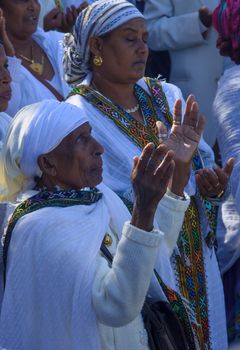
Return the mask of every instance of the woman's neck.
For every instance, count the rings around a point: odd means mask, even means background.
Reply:
[[[110,99],[115,103],[119,105],[125,109],[133,108],[138,102],[136,97],[134,93],[134,83],[127,83],[125,84],[107,80],[102,77],[98,77],[97,75],[94,75],[91,84],[93,88],[101,93],[101,94]]]
[[[25,38],[17,38],[9,33],[8,32],[8,36],[16,52],[20,52],[22,53],[29,52],[31,49],[32,43],[33,45],[33,40],[31,36],[29,38],[29,36]]]

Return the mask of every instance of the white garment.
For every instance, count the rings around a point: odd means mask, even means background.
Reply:
[[[48,153],[58,146],[63,139],[74,130],[88,121],[85,111],[78,108],[68,103],[50,99],[41,102],[26,106],[17,113],[10,126],[9,131],[4,143],[2,152],[3,162],[0,162],[0,201],[14,201],[17,194],[26,190],[34,187],[35,183],[35,176],[41,176],[41,172],[37,162],[40,155]]]
[[[62,208],[43,208],[20,219],[14,229],[8,255],[7,280],[2,306],[0,324],[0,345],[13,350],[32,350],[73,349],[96,350],[100,349],[96,320],[100,331],[103,350],[148,350],[147,339],[139,313],[142,307],[148,288],[159,246],[163,242],[164,234],[159,231],[145,232],[127,224],[120,239],[123,223],[130,218],[130,214],[117,196],[109,189],[101,184],[100,189],[104,197],[96,203],[89,206],[78,206]],[[114,240],[120,240],[111,270],[105,259],[98,252],[105,232],[113,233]],[[183,219],[184,211],[179,209],[177,215],[180,221]],[[164,224],[168,226],[168,216],[165,215]]]
[[[67,101],[88,110],[88,114],[90,122],[93,127],[93,134],[100,143],[104,146],[105,150],[103,157],[104,162],[103,179],[104,183],[116,192],[132,200],[133,194],[130,179],[132,161],[133,157],[141,154],[141,149],[108,118],[91,105],[87,100],[79,95],[74,95],[67,99]],[[208,305],[211,342],[212,346],[211,350],[227,350],[227,341],[224,299],[221,278],[214,250],[209,249],[206,244],[204,238],[209,230],[207,220],[200,203],[198,207],[200,212],[201,226],[203,241],[203,246],[206,280],[208,295]],[[182,97],[181,91],[176,86],[163,82],[162,86],[168,102],[171,113],[172,112],[175,100]],[[205,167],[209,167],[213,165],[213,153],[209,146],[201,139],[199,147]],[[190,179],[185,189],[188,195],[195,195],[196,187],[194,172],[192,171]],[[148,91],[145,81],[141,80],[137,83]],[[90,74],[82,84],[88,85],[91,80]],[[164,279],[165,283],[168,280]],[[183,106],[185,105],[183,100]]]
[[[6,136],[11,120],[10,116],[3,112],[0,112],[0,179],[2,178],[3,174],[2,175],[3,167],[3,148],[4,140]],[[0,238],[1,236],[1,221],[4,219],[0,217]],[[1,184],[0,186],[0,191],[1,189]]]
[[[21,108],[27,105],[47,99],[57,99],[47,87],[46,87],[36,78],[21,64],[21,60],[14,57],[8,57],[9,61],[13,61],[12,67],[10,71],[12,79],[12,97],[6,111],[10,116],[14,116]],[[62,40],[63,34],[53,31],[45,32],[39,27],[38,30],[33,34],[33,38],[41,47],[47,55],[51,63],[54,70],[54,74],[58,78],[53,80],[55,89],[64,97],[66,97],[70,91],[69,87],[63,79],[63,72],[62,63],[63,53]]]
[[[225,203],[221,206],[218,228],[218,255],[221,271],[223,273],[231,267],[240,256],[240,185],[239,181],[240,161],[240,124],[238,114],[239,116],[239,99],[240,67],[236,65],[231,68],[226,70],[219,82],[219,86],[214,103],[214,111],[218,127],[217,132],[217,136],[223,164],[231,157],[235,159],[233,171],[230,180],[231,184],[232,194]]]
[[[2,145],[3,141],[7,132],[9,125],[11,121],[11,119],[9,115],[3,112],[0,112],[0,151],[1,153]]]
[[[213,10],[218,4],[218,0],[210,0],[206,1],[200,0],[187,0],[183,1],[175,0],[146,0],[145,3],[144,15],[146,19],[149,33],[149,45],[152,50],[169,50],[171,61],[171,65],[170,82],[178,86],[181,90],[185,99],[190,94],[194,94],[199,104],[201,111],[205,114],[207,122],[204,133],[204,138],[212,147],[216,139],[216,123],[212,113],[212,105],[217,88],[217,82],[223,71],[223,59],[216,48],[216,40],[217,36],[212,27],[208,31],[208,35],[206,41],[202,36],[199,22],[198,11],[200,7],[204,5]]]

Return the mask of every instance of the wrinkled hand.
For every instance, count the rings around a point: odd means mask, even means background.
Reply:
[[[187,98],[183,121],[182,123],[182,103],[180,99],[175,102],[173,116],[173,123],[169,137],[162,140],[160,135],[167,135],[167,130],[163,123],[159,121],[156,124],[160,140],[162,142],[167,146],[167,150],[171,150],[174,152],[175,170],[173,176],[169,183],[169,189],[174,193],[181,196],[183,195],[184,188],[188,181],[190,173],[190,167],[193,156],[197,148],[204,128],[205,120],[204,116],[201,113],[199,116],[199,109],[197,104],[193,95],[191,95]]]
[[[230,40],[220,38],[222,37],[220,35],[217,40],[217,44],[216,45],[219,50],[220,55],[224,56],[225,57],[230,57],[232,61],[233,61],[237,64],[240,64],[240,54],[239,50],[233,48],[231,44]]]
[[[200,8],[198,12],[199,14],[199,18],[203,25],[208,28],[211,27],[212,23],[212,12],[205,6],[204,6]]]
[[[187,100],[185,109],[184,114],[183,123],[182,120],[182,103],[180,99],[175,102],[173,116],[173,123],[169,137],[163,141],[166,146],[168,150],[172,150],[175,154],[174,158],[175,162],[186,163],[190,163],[195,152],[198,146],[204,127],[205,123],[205,118],[201,113],[199,116],[199,108],[194,96],[190,95]],[[160,139],[162,133],[166,134],[167,131],[163,124],[159,120],[156,124],[157,126]]]
[[[0,36],[3,42],[4,47],[6,55],[9,56],[15,56],[15,50],[7,34],[6,29],[6,23],[5,18],[3,15],[3,11],[0,7]]]
[[[61,28],[63,19],[63,12],[57,7],[55,7],[55,8],[45,15],[43,21],[43,27],[45,31],[55,30],[59,30]]]
[[[173,162],[174,153],[171,151],[166,152],[166,146],[160,144],[155,151],[154,146],[151,142],[144,148],[140,157],[135,157],[131,178],[135,196],[134,206],[131,223],[136,226],[145,230],[150,231],[152,228],[154,215],[159,202],[166,192],[169,179],[172,175],[174,168],[174,160]]]
[[[233,169],[234,163],[234,158],[229,158],[224,168],[221,168],[217,166],[214,167],[213,170],[207,168],[201,169],[196,172],[196,180],[201,196],[206,197],[214,197],[221,196],[224,192],[227,186],[229,178],[231,175]]]

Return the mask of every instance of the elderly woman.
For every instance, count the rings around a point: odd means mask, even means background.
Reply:
[[[7,111],[9,115],[13,116],[21,108],[26,105],[40,101],[47,98],[62,100],[67,96],[69,89],[67,85],[62,78],[63,74],[62,69],[62,53],[63,51],[61,41],[63,34],[52,31],[46,33],[42,29],[38,28],[38,21],[40,9],[40,3],[36,0],[19,1],[11,0],[0,0],[0,13],[1,35],[3,39],[6,52],[14,64],[14,70],[12,74],[12,85],[13,95]],[[5,28],[5,21],[6,23],[6,31]]]
[[[5,348],[33,350],[54,349],[79,349],[90,350],[107,349],[130,350],[134,349],[145,350],[149,349],[147,336],[140,313],[150,283],[150,293],[154,293],[154,284],[150,282],[155,260],[157,265],[159,259],[163,255],[167,265],[164,242],[170,236],[174,236],[176,240],[189,200],[177,200],[166,195],[161,199],[166,191],[169,179],[172,175],[174,166],[172,150],[167,152],[165,146],[159,146],[156,150],[151,143],[145,147],[140,158],[134,157],[132,180],[136,200],[131,218],[127,209],[119,198],[112,191],[102,184],[102,159],[103,147],[91,136],[91,129],[85,111],[65,102],[48,100],[23,108],[12,121],[4,146],[4,171],[1,180],[1,199],[15,199],[17,195],[22,202],[13,214],[4,238],[5,288],[0,319],[0,345]],[[104,257],[99,253],[102,242],[107,245],[114,258],[111,268]],[[166,234],[160,230],[152,229],[155,210],[162,212],[158,225],[167,228]],[[176,209],[169,212],[170,202],[175,202]],[[111,247],[108,243],[110,235],[112,240]]]
[[[130,179],[132,158],[136,154],[140,154],[143,147],[150,141],[158,145],[160,140],[165,142],[168,149],[173,149],[175,153],[175,169],[172,181],[169,184],[169,191],[180,181],[181,167],[178,162],[191,162],[192,154],[188,154],[196,139],[196,130],[194,122],[186,123],[190,109],[198,115],[198,107],[193,96],[188,98],[184,121],[181,125],[183,100],[181,93],[176,86],[143,77],[148,53],[147,41],[148,35],[143,16],[135,7],[125,0],[105,0],[95,2],[80,14],[76,22],[73,35],[66,35],[64,63],[66,80],[75,86],[67,101],[88,110],[94,134],[105,147],[103,177],[104,181],[109,187],[122,196],[132,201],[134,196]],[[190,207],[185,216],[185,221],[181,231],[177,246],[172,257],[172,264],[175,274],[175,280],[180,292],[189,305],[198,341],[201,349],[226,350],[227,343],[223,291],[221,279],[213,245],[216,226],[216,207],[224,198],[224,194],[233,164],[231,159],[224,169],[213,168],[213,153],[208,145],[201,139],[199,146],[199,151],[193,159],[193,168],[197,174],[197,187],[194,171],[192,171],[190,180],[186,187],[186,191],[192,198]],[[174,109],[178,118],[173,122],[171,114]],[[180,192],[173,191],[176,195],[183,196]],[[171,130],[170,138],[166,139]],[[211,169],[202,169],[207,166]]]

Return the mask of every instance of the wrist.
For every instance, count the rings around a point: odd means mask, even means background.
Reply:
[[[132,215],[131,224],[134,226],[146,231],[152,231],[153,227],[153,223],[155,211],[148,208],[143,208],[140,206],[135,202],[134,205]]]

